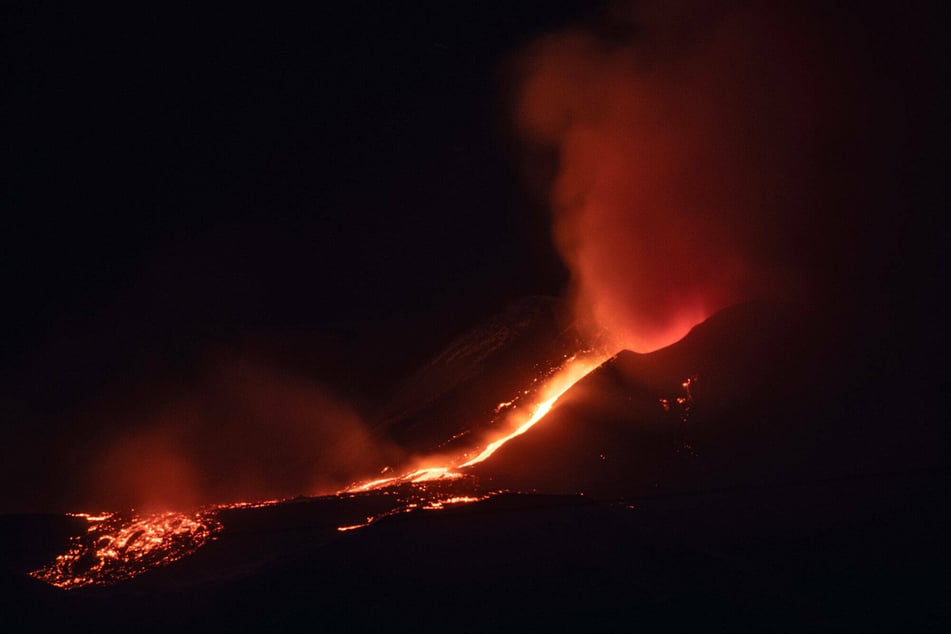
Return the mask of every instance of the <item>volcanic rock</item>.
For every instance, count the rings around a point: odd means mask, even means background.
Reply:
[[[474,472],[493,486],[509,489],[564,493],[577,492],[608,498],[823,480],[937,466],[940,462],[943,428],[927,399],[915,397],[915,367],[885,366],[875,356],[856,355],[850,342],[829,331],[816,312],[792,305],[753,303],[731,307],[697,326],[680,342],[648,355],[624,351],[575,386],[543,422],[527,434],[509,442]]]
[[[494,425],[499,404],[511,400],[533,385],[533,381],[584,346],[580,337],[571,327],[564,327],[564,307],[558,299],[546,297],[529,297],[513,303],[495,317],[458,337],[419,370],[397,386],[393,397],[379,415],[376,431],[411,452],[427,453],[439,450],[468,448],[482,437],[481,431]]]

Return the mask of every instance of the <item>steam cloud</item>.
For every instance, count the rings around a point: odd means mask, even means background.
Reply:
[[[733,3],[674,2],[641,4],[617,9],[598,27],[564,31],[540,40],[521,58],[515,102],[518,131],[537,150],[556,152],[557,168],[549,188],[555,245],[572,272],[572,293],[578,321],[590,331],[607,335],[617,346],[645,353],[674,342],[710,314],[733,303],[761,296],[815,296],[848,288],[864,275],[862,258],[869,254],[861,236],[880,230],[860,212],[867,201],[876,197],[873,174],[888,171],[880,163],[894,131],[895,98],[868,79],[869,47],[859,45],[864,31],[831,10],[776,9]]]

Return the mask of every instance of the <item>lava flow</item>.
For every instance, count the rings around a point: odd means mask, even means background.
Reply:
[[[96,515],[78,513],[73,516],[85,518],[88,523],[86,534],[71,538],[69,549],[50,564],[30,574],[58,588],[71,589],[92,585],[106,585],[134,577],[144,571],[170,563],[191,554],[200,548],[221,528],[212,511],[204,510],[193,514],[165,512],[142,516],[107,513]]]
[[[271,500],[267,502],[213,505],[192,513],[165,512],[148,515],[107,513],[98,515],[76,514],[88,521],[87,533],[72,538],[67,552],[59,556],[50,564],[29,574],[59,588],[72,589],[93,585],[108,585],[134,577],[150,569],[166,565],[195,552],[222,530],[219,514],[221,510],[274,505],[281,501]],[[383,517],[416,510],[440,510],[449,506],[473,503],[495,495],[500,491],[479,491],[474,479],[466,477],[466,469],[485,461],[509,441],[525,433],[550,412],[558,400],[578,382],[606,361],[612,355],[583,351],[569,357],[543,380],[535,380],[541,387],[522,391],[520,396],[499,406],[496,411],[510,410],[506,432],[490,441],[475,455],[466,454],[438,465],[434,457],[402,475],[356,483],[337,493],[337,497],[353,498],[384,489],[386,495],[394,494],[393,505],[388,510],[369,516],[362,522],[336,527],[341,532],[363,527]],[[533,402],[523,410],[520,405],[523,398]]]
[[[395,507],[382,513],[367,517],[363,522],[338,527],[337,531],[348,531],[365,527],[385,517],[416,510],[441,510],[447,506],[474,503],[488,498],[502,491],[482,492],[472,483],[473,493],[464,495],[442,489],[466,478],[466,469],[485,461],[509,441],[527,432],[550,412],[558,400],[578,382],[604,363],[611,355],[584,350],[569,357],[553,371],[536,391],[526,390],[512,400],[500,404],[495,408],[497,413],[507,409],[518,410],[521,397],[530,396],[534,402],[527,408],[527,415],[520,416],[514,411],[509,417],[509,430],[490,442],[472,458],[465,454],[451,463],[419,467],[401,475],[355,483],[337,495],[350,495],[386,489],[391,491],[408,490],[408,495],[401,492]]]
[[[604,363],[611,355],[594,355],[582,357],[574,356],[568,359],[562,367],[558,369],[542,391],[542,399],[533,406],[530,415],[527,420],[510,433],[492,442],[481,452],[475,457],[459,466],[465,468],[485,461],[503,445],[514,438],[523,434],[549,413],[556,402],[579,381]]]
[[[466,473],[461,470],[483,462],[509,441],[525,433],[549,413],[557,401],[579,381],[600,366],[613,355],[601,352],[585,351],[569,357],[551,373],[540,389],[534,392],[527,390],[520,394],[534,396],[534,403],[528,407],[528,416],[513,415],[510,420],[510,430],[486,445],[478,454],[471,458],[467,455],[448,463],[419,467],[401,475],[355,483],[339,493],[365,492],[403,484],[462,478]],[[517,397],[510,401],[500,404],[497,410],[518,408],[521,398]]]

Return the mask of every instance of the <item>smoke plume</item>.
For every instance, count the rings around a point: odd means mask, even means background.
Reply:
[[[261,363],[223,356],[207,362],[190,387],[155,399],[157,404],[124,414],[125,420],[89,467],[87,504],[94,508],[180,509],[201,504],[271,499],[333,492],[358,479],[377,473],[379,466],[402,458],[397,450],[374,438],[356,411],[317,383]]]
[[[515,100],[518,131],[535,150],[554,152],[557,166],[549,187],[555,245],[572,272],[572,292],[578,323],[625,348],[645,353],[674,342],[713,312],[736,302],[764,296],[814,297],[852,286],[862,275],[868,243],[863,237],[882,230],[862,215],[863,205],[878,195],[871,175],[886,171],[881,160],[894,134],[893,97],[868,78],[870,47],[861,41],[867,34],[844,14],[750,6],[739,3],[674,2],[615,8],[603,23],[550,35],[535,43],[520,59]]]

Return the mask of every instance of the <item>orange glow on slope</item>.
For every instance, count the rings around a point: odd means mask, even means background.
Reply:
[[[556,402],[573,386],[607,360],[608,355],[596,355],[582,358],[571,357],[552,378],[541,392],[541,400],[535,405],[529,418],[512,432],[492,442],[480,453],[475,457],[460,465],[461,469],[484,461],[510,440],[525,433],[540,420],[549,413]]]
[[[437,492],[421,490],[417,495],[387,511],[376,515],[367,516],[365,521],[355,524],[340,526],[335,529],[339,532],[346,532],[366,527],[381,519],[399,514],[420,510],[425,511],[438,511],[454,505],[462,505],[482,501],[502,492],[498,491],[488,493],[481,495],[455,495],[449,494],[442,496]]]
[[[415,492],[392,509],[377,515],[368,516],[364,522],[336,527],[339,532],[346,532],[366,527],[382,518],[417,510],[441,510],[451,505],[472,503],[485,499],[499,492],[477,495],[441,495],[438,488],[433,488],[449,481],[465,478],[464,469],[484,462],[509,441],[526,433],[549,413],[562,396],[581,380],[609,359],[613,355],[583,351],[569,357],[553,371],[537,390],[522,390],[514,399],[499,404],[495,409],[496,414],[505,409],[512,409],[507,418],[511,423],[510,430],[490,442],[475,456],[467,459],[467,455],[443,465],[420,467],[401,475],[355,483],[337,495],[364,493],[384,489],[394,490],[398,487],[406,487]],[[521,398],[532,398],[527,418],[518,414]]]
[[[151,569],[166,565],[193,553],[203,546],[223,528],[217,517],[219,510],[253,508],[279,504],[282,500],[268,500],[260,502],[243,502],[209,506],[192,513],[167,512],[142,515],[134,513],[71,514],[89,522],[86,533],[72,539],[68,550],[48,565],[29,574],[63,590],[95,585],[109,585],[132,578]],[[402,487],[394,507],[356,524],[337,527],[337,531],[344,532],[364,527],[382,518],[416,510],[433,511],[483,500],[501,492],[478,492],[466,478],[465,469],[485,461],[509,441],[527,432],[550,412],[562,396],[612,355],[584,351],[568,358],[542,381],[539,389],[522,391],[510,401],[501,404],[497,411],[507,410],[508,431],[491,441],[474,457],[463,456],[448,460],[441,464],[420,465],[401,475],[355,483],[337,494],[352,497],[356,494],[393,488],[386,495]],[[523,399],[530,400],[526,416],[521,415]]]
[[[444,480],[460,478],[463,474],[452,471],[450,466],[437,466],[417,469],[409,473],[399,476],[377,479],[366,482],[355,484],[340,492],[364,492],[378,489],[397,484],[426,482],[436,480]]]
[[[93,585],[110,585],[136,576],[151,569],[166,565],[192,554],[214,538],[223,527],[216,517],[219,510],[227,509],[261,508],[278,504],[283,500],[273,499],[264,501],[230,503],[205,507],[194,513],[164,512],[139,515],[133,511],[127,514],[111,513],[90,514],[86,513],[68,513],[69,516],[83,518],[88,522],[85,535],[71,538],[68,550],[59,556],[50,564],[29,574],[61,589],[73,589]]]
[[[512,429],[500,437],[488,443],[475,457],[467,459],[463,457],[442,465],[421,467],[402,475],[356,483],[339,493],[366,492],[402,484],[455,479],[466,476],[460,470],[483,462],[509,441],[525,433],[549,413],[560,398],[579,381],[597,368],[613,355],[586,351],[567,358],[563,364],[554,371],[536,394],[528,416],[520,422],[517,410],[510,415],[516,422]],[[527,390],[511,401],[500,404],[496,411],[509,408],[516,410],[521,396],[532,393]]]
[[[105,585],[131,578],[147,570],[168,564],[191,554],[205,544],[221,528],[211,511],[201,511],[193,514],[168,512],[139,516],[134,514],[125,517],[110,513],[95,515],[79,513],[73,515],[87,519],[88,525],[85,535],[72,538],[69,549],[50,564],[29,574],[58,588],[71,589],[92,585]]]

